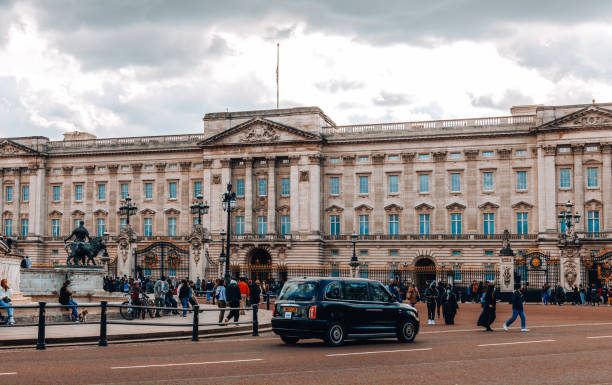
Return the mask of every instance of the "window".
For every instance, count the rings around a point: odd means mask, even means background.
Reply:
[[[196,199],[199,195],[202,195],[202,182],[200,181],[195,181],[193,185],[193,195]]]
[[[419,154],[418,159],[421,160],[425,160],[429,159],[430,155],[428,154]]]
[[[368,235],[369,233],[369,215],[359,215],[359,234],[362,235]]]
[[[22,185],[22,201],[24,202],[28,202],[29,200],[29,194],[30,190],[28,185],[24,185],[23,187]]]
[[[83,173],[83,168],[76,168],[75,171],[78,175],[79,174]]]
[[[235,219],[235,234],[238,235],[243,235],[245,231],[245,227],[244,216],[236,216]]]
[[[368,286],[368,282],[352,281],[344,282],[344,296],[346,300],[361,301],[369,301]],[[361,268],[365,266],[361,264],[360,271],[360,277],[363,270]]]
[[[146,170],[151,170],[153,169],[153,165],[145,165],[144,168]]]
[[[290,234],[290,216],[281,216],[281,234]]]
[[[518,212],[517,215],[517,234],[527,234],[528,232],[528,213],[526,212]]]
[[[168,236],[176,236],[177,232],[177,219],[175,218],[168,218]]]
[[[130,169],[130,167],[128,166],[121,166],[121,171],[129,171]]]
[[[152,236],[152,218],[144,218],[144,236]]]
[[[399,192],[399,176],[397,175],[389,175],[388,178],[388,190],[389,194],[394,194]]]
[[[288,178],[282,178],[281,181],[281,195],[284,196],[289,196],[290,194],[290,179]]]
[[[6,194],[6,201],[8,202],[12,202],[13,200],[13,186],[6,186],[6,190],[5,188]]]
[[[339,235],[340,233],[340,219],[339,215],[331,215],[330,218],[330,235]]]
[[[382,302],[386,303],[390,301],[390,296],[386,289],[379,283],[370,282],[369,285],[370,286],[370,290],[371,300],[377,302]],[[393,269],[390,270],[393,271]]]
[[[12,219],[5,219],[4,222],[4,232],[5,236],[12,236]]]
[[[494,152],[492,151],[483,151],[482,154],[483,157],[492,157],[494,156]]]
[[[60,236],[60,220],[58,219],[53,219],[52,222],[52,236],[56,237]]]
[[[258,216],[257,219],[257,233],[261,235],[263,235],[267,233],[267,216]]]
[[[569,147],[560,147],[559,149],[558,147],[558,152],[561,153],[569,153],[571,152],[571,148]]]
[[[267,179],[258,179],[258,196],[266,196],[267,194]]]
[[[342,299],[342,293],[341,282],[336,281],[331,283],[327,286],[325,294],[326,298],[333,299]],[[332,264],[332,270],[334,270],[334,266]],[[336,263],[336,268],[337,270],[338,266]]]
[[[455,257],[461,257],[461,251],[459,250],[453,250],[452,252],[452,256]]]
[[[461,190],[461,174],[459,173],[451,173],[451,192],[460,192]]]
[[[561,168],[559,171],[559,187],[562,188],[570,188],[571,186],[571,179],[570,168]]]
[[[430,232],[430,215],[428,214],[420,214],[419,217],[419,233],[422,234],[429,234]]]
[[[120,228],[122,229],[126,227],[127,225],[127,218],[120,218]]]
[[[456,281],[460,281],[462,280],[462,276],[461,265],[456,264],[454,265],[453,266],[453,279],[456,283]]]
[[[60,201],[60,186],[56,186],[58,185],[52,187],[52,191],[53,201]]]
[[[244,197],[245,193],[244,183],[244,179],[237,179],[236,182],[236,195],[239,197]]]
[[[483,216],[483,230],[484,234],[494,234],[494,213],[484,213]]]
[[[359,161],[362,162],[368,162],[369,158],[368,156],[361,156],[360,158],[359,156]]]
[[[359,274],[360,278],[368,279],[369,277],[369,267],[367,263],[363,264],[361,264],[359,268]],[[367,295],[366,298],[362,299],[363,300],[367,300]]]
[[[335,164],[336,163],[340,163],[340,160],[342,159],[338,158],[331,158],[330,162]]]
[[[527,153],[527,151],[525,150],[516,150],[515,154],[518,156],[525,156]]]
[[[395,249],[391,249],[393,250],[389,250],[389,256],[391,257],[395,257],[399,256],[399,251]]]
[[[449,159],[457,159],[461,158],[461,153],[455,152],[454,153],[450,153],[449,157],[451,158]]]
[[[338,177],[331,177],[330,180],[330,194],[333,195],[339,195],[340,187],[340,178]]]
[[[516,174],[516,189],[519,190],[523,190],[521,191],[527,190],[527,172],[525,171],[517,171]]]
[[[369,188],[369,180],[368,176],[359,176],[359,193],[362,194],[368,194]]]
[[[598,151],[598,146],[587,146],[586,149],[586,151],[591,152]]]
[[[178,165],[176,164],[170,164],[169,167],[169,169],[178,169]]]
[[[399,159],[399,155],[389,155],[388,158],[389,161],[398,161]]]
[[[462,232],[462,214],[458,213],[452,213],[451,216],[451,233],[454,234],[461,234]]]
[[[125,200],[129,194],[129,184],[125,183],[121,183],[120,186],[120,188],[121,200]]]
[[[588,217],[587,215],[588,225],[587,223],[588,228],[588,232],[598,232],[600,231],[599,222],[600,218],[599,211],[593,210],[589,211],[588,212]]]
[[[203,168],[203,164],[201,163],[195,163],[193,166],[194,169],[199,169]]]
[[[105,229],[105,219],[103,218],[98,218],[97,221],[97,236],[101,237],[104,235]]]
[[[104,172],[106,171],[106,167],[99,167],[98,170],[100,172]]]
[[[485,280],[491,282],[495,281],[495,275],[494,268],[493,264],[486,264],[485,267]]]
[[[169,199],[176,199],[177,197],[177,182],[170,182],[169,185]]]
[[[588,168],[587,169],[587,187],[591,188],[598,187],[598,168],[596,167],[590,167]]]
[[[493,172],[484,172],[483,175],[483,190],[486,191],[493,191],[494,189]]]
[[[429,174],[420,174],[419,177],[419,192],[422,193],[429,193]]]
[[[75,185],[75,200],[78,201],[82,201],[82,185]]]
[[[388,222],[389,232],[390,235],[395,235],[399,234],[399,215],[397,214],[390,214],[388,218]]]
[[[151,183],[145,183],[145,199],[152,199],[153,197],[153,184]]]
[[[100,200],[105,200],[106,198],[106,185],[104,184],[98,184],[97,189],[98,196],[97,199]]]
[[[25,237],[26,236],[28,235],[29,231],[29,220],[27,219],[22,219],[21,222],[21,236]]]

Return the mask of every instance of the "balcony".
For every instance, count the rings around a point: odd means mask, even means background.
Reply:
[[[232,241],[259,241],[290,242],[294,239],[291,234],[241,234],[239,235],[232,235]]]
[[[406,240],[410,241],[415,240],[437,240],[441,241],[456,240],[503,240],[503,234],[399,234],[395,235],[385,234],[372,234],[370,235],[358,235],[357,240],[366,241]],[[343,234],[339,235],[324,235],[321,237],[325,240],[352,241],[351,234]],[[537,234],[510,234],[510,240],[532,240],[537,239]]]

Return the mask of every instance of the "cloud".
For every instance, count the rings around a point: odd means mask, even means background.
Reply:
[[[378,97],[374,98],[373,101],[374,104],[380,106],[391,106],[389,107],[404,105],[411,103],[412,98],[405,94],[401,93],[397,93],[389,92],[381,90]]]
[[[339,80],[333,79],[328,81],[315,83],[316,88],[322,91],[327,91],[333,93],[339,92],[359,89],[365,86],[361,82],[353,80]]]
[[[478,96],[468,93],[470,99],[473,106],[501,110],[506,109],[510,106],[526,105],[533,104],[534,102],[533,98],[523,94],[518,90],[514,89],[507,89],[502,95],[498,96],[492,94],[480,95]]]

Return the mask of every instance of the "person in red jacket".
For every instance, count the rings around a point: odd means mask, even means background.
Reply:
[[[240,289],[241,297],[240,307],[243,308],[247,306],[246,301],[250,294],[249,288],[247,283],[246,282],[244,277],[243,276],[238,284],[238,285]],[[241,310],[239,314],[244,315],[245,314],[245,310]]]

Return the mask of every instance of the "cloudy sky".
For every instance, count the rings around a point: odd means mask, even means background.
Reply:
[[[612,100],[612,1],[589,1],[587,5],[577,1],[407,0],[378,1],[364,0],[252,0],[248,1],[74,0],[25,1],[0,0],[0,137],[41,135],[60,140],[62,132],[77,130],[90,132],[102,137],[202,132],[202,116],[207,112],[275,108],[276,43],[280,42],[280,107],[318,105],[338,124],[441,119],[509,114],[510,105],[586,103]]]

